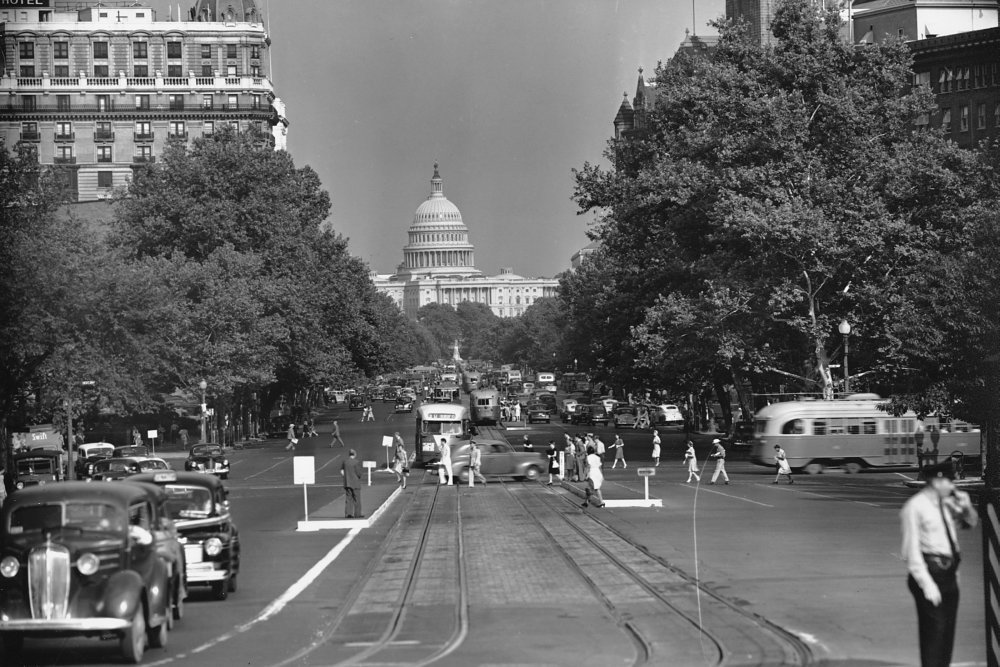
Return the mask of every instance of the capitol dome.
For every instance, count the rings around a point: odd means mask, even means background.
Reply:
[[[404,260],[399,270],[408,274],[453,275],[471,276],[481,274],[474,267],[474,246],[469,242],[468,231],[458,207],[443,195],[443,181],[435,162],[431,194],[416,210],[408,234],[409,242],[404,248]]]

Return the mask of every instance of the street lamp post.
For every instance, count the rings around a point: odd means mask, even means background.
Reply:
[[[849,339],[851,331],[851,324],[845,319],[841,321],[838,327],[839,332],[843,335],[844,339],[844,388],[845,394],[850,394],[849,353]]]
[[[207,410],[206,395],[207,383],[204,379],[199,382],[199,387],[201,391],[201,443],[207,443]]]

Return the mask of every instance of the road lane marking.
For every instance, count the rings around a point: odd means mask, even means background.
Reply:
[[[808,495],[845,502],[855,503],[878,508],[882,507],[881,505],[853,499],[840,497],[824,494],[785,487],[770,486],[760,485],[766,488],[770,488],[771,490],[798,493],[804,495]]]
[[[290,457],[284,457],[276,463],[256,473],[250,475],[244,478],[244,481],[251,479],[271,470],[285,462],[292,460]]]
[[[316,470],[317,473],[321,471],[331,464],[340,459],[340,458],[342,454],[337,454],[336,456],[331,459],[331,460],[324,464]]]
[[[249,621],[235,627],[231,630],[208,641],[191,650],[186,654],[181,654],[156,662],[146,663],[148,667],[159,665],[164,665],[191,655],[201,653],[250,630],[254,626],[273,617],[277,614],[315,581],[331,563],[338,558],[360,532],[362,528],[358,527],[350,530],[333,548],[294,583],[253,618]]]
[[[715,490],[711,490],[701,487],[700,491],[719,495],[735,499],[770,508],[774,508],[775,506],[747,498],[726,493]],[[698,487],[684,484],[684,488],[693,489],[698,489]]]

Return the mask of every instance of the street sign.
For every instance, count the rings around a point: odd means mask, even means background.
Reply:
[[[637,468],[637,475],[641,477],[646,477],[655,476],[656,472],[655,468],[648,467],[646,468]]]
[[[383,436],[382,441],[382,446],[388,448],[393,448],[393,436]]]
[[[158,431],[155,429],[151,429],[147,431],[147,438],[152,439],[156,439],[158,436]]]
[[[362,462],[363,468],[365,468],[367,472],[367,485],[371,487],[371,480],[372,470],[377,467],[377,461],[372,461],[366,460]]]
[[[311,456],[295,456],[293,459],[293,484],[315,484],[315,457]]]

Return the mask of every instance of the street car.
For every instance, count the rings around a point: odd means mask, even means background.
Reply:
[[[548,459],[546,454],[541,452],[524,452],[516,450],[506,442],[494,440],[481,440],[477,438],[476,441],[481,451],[481,471],[483,475],[506,476],[534,480],[547,468]],[[464,440],[451,445],[452,468],[454,476],[464,482],[468,482],[471,446],[470,441]]]
[[[631,405],[623,404],[617,406],[613,413],[613,422],[615,428],[634,428],[637,417],[637,411],[635,407]]]
[[[167,512],[176,527],[186,558],[186,585],[191,586],[209,585],[214,596],[221,600],[237,590],[237,579],[240,568],[240,545],[238,531],[231,518],[226,488],[217,477],[197,473],[168,471],[138,475],[128,480],[156,484],[165,491]]]
[[[228,478],[230,471],[230,464],[221,446],[212,444],[205,444],[201,445],[194,445],[189,452],[188,457],[185,461],[185,471],[189,471],[217,475],[224,480]]]
[[[11,460],[11,469],[9,473],[11,481],[11,488],[18,489],[60,481],[64,478],[62,458],[63,454],[62,450],[46,449],[35,449],[14,454]]]
[[[147,645],[158,649],[166,644],[173,611],[171,572],[159,549],[154,532],[163,517],[147,489],[135,484],[92,484],[84,482],[68,482],[25,489],[12,494],[3,506],[0,530],[0,634],[8,656],[20,652],[26,638],[45,638],[59,636],[116,637],[122,657],[129,663],[140,663]]]
[[[527,406],[526,413],[526,418],[528,423],[542,422],[546,423],[550,423],[551,419],[548,409],[543,403],[532,403]]]
[[[395,401],[394,411],[397,413],[404,412],[408,413],[413,411],[413,401],[410,397],[401,394]]]
[[[75,471],[78,479],[85,479],[90,478],[93,472],[93,467],[96,462],[113,457],[114,445],[106,442],[95,442],[79,445],[76,452]]]

